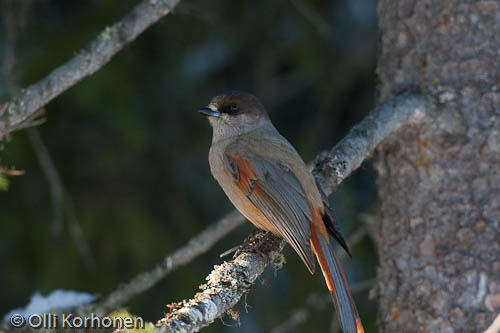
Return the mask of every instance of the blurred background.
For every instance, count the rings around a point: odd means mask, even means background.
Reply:
[[[206,120],[195,111],[206,105],[214,94],[227,90],[245,90],[257,95],[268,109],[273,123],[308,162],[322,151],[330,148],[373,107],[374,98],[377,31],[375,0],[343,0],[325,1],[289,0],[267,1],[183,0],[175,11],[150,28],[99,71],[62,94],[45,107],[47,122],[38,127],[39,137],[18,131],[0,145],[0,164],[25,171],[24,176],[0,176],[0,259],[4,274],[0,274],[0,315],[27,304],[33,292],[48,293],[55,289],[68,289],[102,295],[120,283],[150,268],[233,208],[210,174],[207,158],[212,132]],[[0,80],[0,98],[5,101],[11,96],[13,82],[21,87],[34,83],[74,55],[105,28],[129,12],[140,1],[38,0],[0,0],[3,21],[0,27],[0,53],[3,64]],[[309,316],[305,322],[293,327],[291,332],[318,332],[330,329],[334,315],[333,305],[315,308],[311,296],[327,292],[321,273],[311,276],[292,248],[284,250],[288,264],[275,275],[270,268],[256,284],[246,301],[235,308],[240,314],[240,324],[227,317],[207,328],[205,332],[269,332],[287,321],[296,309],[306,309]],[[155,323],[166,311],[165,304],[191,297],[215,264],[220,264],[219,254],[240,243],[254,227],[247,222],[217,244],[207,253],[176,271],[151,290],[135,299],[128,307],[131,312]],[[346,237],[365,225],[375,210],[376,191],[371,167],[366,163],[338,188],[332,199]],[[352,247],[353,259],[344,259],[344,268],[352,286],[374,279],[377,261],[372,239],[366,237]],[[376,302],[368,299],[369,288],[364,287],[354,295],[368,333],[376,331]],[[37,155],[43,143],[64,187],[64,193],[57,193]],[[18,31],[14,49],[6,24],[11,13]],[[13,53],[15,65],[10,69],[4,63]]]

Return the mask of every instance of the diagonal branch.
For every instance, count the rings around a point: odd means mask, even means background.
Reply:
[[[261,254],[277,256],[282,247],[271,247],[275,243],[275,237],[271,237],[271,242],[264,241],[264,245],[273,249],[268,251],[259,249],[260,255],[251,250],[243,251],[234,259],[220,266],[216,266],[207,278],[209,284],[201,286],[202,292],[195,295],[193,299],[183,301],[170,307],[172,311],[156,323],[156,330],[160,332],[196,332],[203,327],[211,324],[214,320],[228,311],[250,290],[253,283],[269,263],[269,259]],[[349,132],[347,136],[336,145],[326,156],[318,157],[316,161],[314,173],[321,183],[327,185],[324,189],[327,194],[331,193],[333,188],[360,166],[382,140],[405,125],[420,123],[432,107],[432,103],[425,97],[417,94],[403,94],[379,106]]]
[[[285,244],[282,238],[272,235],[268,237],[266,232],[260,231],[252,234],[245,240],[245,244],[253,245],[258,244],[262,241],[263,237],[267,237],[264,244],[259,247],[258,253],[252,250],[243,251],[234,259],[215,267],[206,279],[207,283],[201,286],[202,291],[196,294],[192,299],[168,305],[171,310],[167,315],[156,324],[156,332],[197,332],[201,327],[207,326],[238,303],[242,295],[248,293],[256,279],[263,273],[268,264],[269,258],[281,251]]]
[[[14,130],[22,128],[23,123],[37,112],[41,108],[57,96],[86,77],[94,73],[107,63],[112,57],[151,25],[170,12],[181,0],[142,0],[130,13],[114,24],[106,28],[90,43],[69,61],[55,69],[43,79],[21,90],[21,92],[7,103],[5,107],[0,107],[0,140]]]
[[[53,215],[52,230],[53,236],[59,236],[62,228],[63,214],[66,219],[69,227],[69,233],[73,238],[87,268],[94,271],[96,265],[91,250],[83,233],[76,215],[72,198],[66,189],[47,147],[43,141],[41,135],[36,127],[27,128],[28,137],[38,160],[43,173],[46,179],[49,184]]]

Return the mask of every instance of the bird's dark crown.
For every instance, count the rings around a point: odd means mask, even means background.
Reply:
[[[245,113],[266,114],[265,108],[260,101],[256,97],[251,94],[245,92],[239,91],[229,91],[216,96],[211,100],[210,104],[216,107],[221,113],[225,113],[231,115],[235,115]]]

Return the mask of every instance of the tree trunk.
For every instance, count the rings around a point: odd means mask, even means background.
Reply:
[[[500,1],[432,0],[380,0],[378,6],[380,33],[380,55],[377,71],[379,79],[378,102],[403,91],[419,88],[437,101],[438,107],[425,124],[419,128],[404,128],[396,137],[380,146],[375,157],[375,164],[382,217],[377,242],[380,258],[376,291],[380,301],[379,321],[382,332],[480,332],[489,326],[500,309],[500,50]]]

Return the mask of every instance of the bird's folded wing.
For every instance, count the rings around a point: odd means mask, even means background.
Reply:
[[[311,209],[303,189],[297,178],[290,169],[274,161],[262,157],[249,147],[245,149],[238,149],[230,145],[226,150],[224,156],[224,167],[230,172],[237,187],[281,234],[301,257],[311,273],[315,271],[315,263],[310,244],[311,231],[309,225],[312,218]]]

